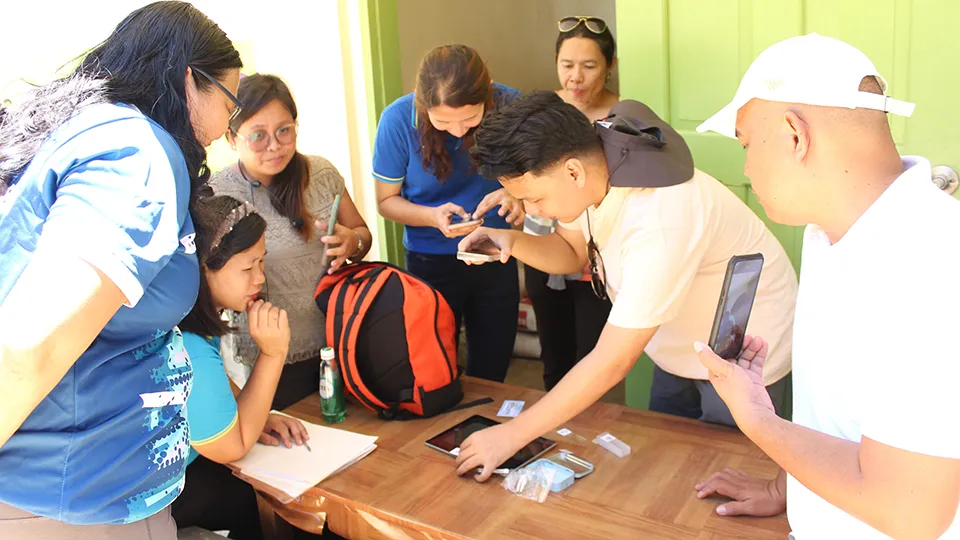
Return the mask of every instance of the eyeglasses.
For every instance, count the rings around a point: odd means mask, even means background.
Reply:
[[[270,144],[271,137],[275,138],[279,145],[288,145],[295,142],[298,134],[298,123],[292,123],[281,126],[272,134],[265,130],[258,130],[245,135],[235,133],[236,137],[244,140],[247,146],[251,151],[258,152],[266,150]]]
[[[597,34],[601,34],[607,29],[607,25],[605,21],[599,17],[585,16],[571,16],[562,18],[558,22],[558,28],[560,32],[565,33],[573,30],[583,23],[590,32]]]
[[[588,210],[587,215],[587,219],[589,239],[587,245],[588,260],[591,274],[591,283],[594,294],[601,300],[608,300],[608,295],[605,280],[605,269],[602,257],[600,251],[593,238],[589,212]]]
[[[243,105],[236,96],[235,96],[218,81],[213,77],[197,67],[192,67],[193,71],[201,75],[218,88],[235,106],[231,112],[228,121],[229,123],[233,123],[243,109]]]

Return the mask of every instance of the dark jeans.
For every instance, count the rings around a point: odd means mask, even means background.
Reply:
[[[702,421],[737,427],[735,422],[728,408],[709,381],[682,378],[671,374],[655,365],[652,384],[649,410],[684,417],[698,419]],[[778,416],[786,417],[792,407],[789,389],[793,377],[789,374],[776,382],[766,387]]]
[[[609,300],[600,300],[594,293],[590,282],[566,281],[566,290],[554,290],[547,286],[548,274],[529,266],[525,266],[525,283],[535,314],[544,371],[543,375],[545,388],[550,390],[584,357],[596,346],[612,306]]]
[[[284,410],[308,396],[319,391],[320,356],[312,359],[303,360],[295,363],[285,365],[282,371],[272,405],[273,410]]]
[[[229,539],[258,540],[263,538],[255,492],[249,484],[233,475],[228,467],[199,456],[187,467],[185,485],[181,494],[171,505],[172,513],[179,529],[194,526],[213,531],[222,530],[230,531]]]
[[[456,318],[457,340],[459,344],[459,328],[463,323],[467,340],[467,375],[503,383],[512,356],[518,324],[519,296],[519,285],[517,263],[513,258],[507,264],[493,263],[478,265],[467,265],[452,255],[431,255],[407,251],[406,256],[407,270],[425,281],[440,292],[452,309]]]

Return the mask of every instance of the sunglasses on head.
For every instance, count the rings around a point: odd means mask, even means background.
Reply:
[[[605,21],[599,17],[585,16],[571,16],[562,18],[558,22],[559,31],[563,33],[569,32],[573,30],[583,23],[590,32],[597,34],[601,34],[607,29],[607,25]]]

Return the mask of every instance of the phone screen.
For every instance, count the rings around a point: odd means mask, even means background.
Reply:
[[[729,359],[737,358],[742,348],[747,326],[758,287],[763,263],[763,255],[736,256],[730,260],[716,315],[709,345],[716,354],[722,358]]]

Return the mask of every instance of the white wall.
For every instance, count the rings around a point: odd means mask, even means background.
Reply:
[[[615,0],[398,0],[398,13],[403,83],[405,92],[411,92],[415,85],[415,77],[420,60],[424,54],[434,47],[454,43],[464,44],[475,48],[486,62],[494,80],[517,88],[525,92],[535,90],[553,90],[559,88],[555,63],[555,43],[558,35],[557,22],[561,17],[573,15],[599,16],[608,22],[615,37]],[[617,91],[616,71],[612,79],[611,89]]]
[[[337,1],[300,2],[289,0],[273,0],[266,4],[261,0],[194,0],[193,4],[219,25],[235,43],[245,63],[244,73],[263,72],[279,75],[287,81],[297,101],[301,126],[298,147],[302,153],[321,155],[329,159],[347,179],[350,187],[352,174],[347,126],[346,100]],[[3,37],[7,46],[0,56],[0,98],[16,98],[30,87],[19,79],[41,82],[49,81],[59,67],[91,48],[107,37],[117,23],[131,11],[150,2],[138,0],[103,0],[95,2],[65,2],[61,0],[34,0],[27,2],[9,2],[5,5]],[[215,170],[234,160],[235,155],[222,139],[209,148],[209,163]]]

